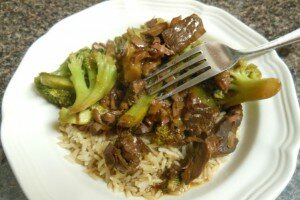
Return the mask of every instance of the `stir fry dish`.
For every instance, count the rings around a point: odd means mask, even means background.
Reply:
[[[273,97],[280,89],[281,85],[280,81],[274,78],[264,78],[256,65],[248,63],[244,60],[240,60],[233,68],[164,100],[157,100],[158,94],[150,96],[146,91],[144,78],[148,76],[163,64],[169,61],[174,57],[204,42],[200,37],[206,32],[201,19],[198,15],[193,14],[185,18],[177,17],[168,22],[160,18],[154,18],[137,28],[128,28],[126,33],[104,43],[96,42],[90,47],[83,48],[69,55],[56,71],[50,73],[42,72],[34,80],[36,90],[45,99],[59,108],[58,120],[61,133],[60,145],[70,150],[70,154],[67,158],[84,166],[88,174],[95,178],[102,178],[113,191],[122,191],[127,195],[142,196],[146,198],[157,198],[165,194],[179,194],[189,189],[192,185],[201,184],[211,179],[213,173],[229,154],[234,152],[239,142],[237,131],[243,119],[242,103]],[[169,77],[165,83],[173,80],[178,74]],[[172,90],[177,85],[171,85],[165,92]]]

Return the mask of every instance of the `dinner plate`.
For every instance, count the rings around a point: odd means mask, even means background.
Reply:
[[[147,0],[129,1],[113,0],[103,2],[64,19],[55,25],[29,48],[20,65],[8,86],[3,99],[1,136],[4,150],[10,164],[22,188],[29,199],[36,200],[50,200],[121,199],[125,197],[122,193],[115,193],[109,190],[103,181],[93,179],[83,172],[82,166],[68,162],[64,157],[68,152],[57,145],[59,134],[56,129],[57,125],[58,109],[47,102],[35,92],[32,79],[42,71],[53,71],[63,62],[70,52],[75,51],[96,41],[105,41],[121,34],[129,27],[137,26],[154,17],[161,17],[168,20],[179,15],[185,16],[195,13],[201,16],[207,31],[203,40],[217,40],[239,49],[246,49],[267,42],[265,38],[223,10],[191,0],[180,1],[176,0]],[[300,114],[295,90],[292,78],[288,68],[274,51],[248,61],[258,65],[265,77],[278,77],[282,82],[282,90],[274,97],[266,100],[244,104],[244,117],[240,130],[240,141],[236,150],[216,174],[210,182],[202,186],[194,187],[189,191],[179,196],[163,197],[167,199],[252,199],[275,199],[288,183],[295,169],[300,142]]]

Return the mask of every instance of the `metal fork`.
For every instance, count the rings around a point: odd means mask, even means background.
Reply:
[[[176,83],[180,81],[183,82],[175,88],[157,97],[160,100],[165,99],[175,94],[193,86],[218,74],[233,67],[237,63],[240,58],[261,54],[279,47],[300,41],[300,28],[294,31],[265,44],[249,50],[237,50],[218,42],[210,42],[199,45],[186,52],[174,57],[172,60],[162,66],[143,80],[146,82],[146,90],[150,95],[157,94]],[[178,75],[174,79],[168,82],[164,83],[168,78],[174,75]],[[157,80],[150,81],[155,78]]]

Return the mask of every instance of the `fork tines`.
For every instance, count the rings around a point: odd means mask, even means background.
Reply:
[[[179,82],[179,81],[183,81],[188,78],[192,77],[192,78],[183,83],[179,86],[172,90],[158,97],[161,100],[173,95],[194,85],[202,81],[202,79],[205,80],[208,75],[212,76],[212,71],[209,69],[211,68],[208,64],[202,52],[201,45],[199,45],[184,53],[178,56],[177,56],[144,79],[146,83],[146,89],[149,94],[152,95],[160,92],[172,85]],[[175,74],[179,74],[174,79],[168,82],[166,80],[170,77]],[[201,70],[202,74],[196,76],[195,78],[191,76],[195,74]],[[166,73],[162,73],[169,69],[171,70]],[[156,76],[156,80],[150,82],[150,80],[153,80]],[[158,84],[163,82],[165,81],[167,82],[163,84]],[[175,65],[178,64],[178,66]]]

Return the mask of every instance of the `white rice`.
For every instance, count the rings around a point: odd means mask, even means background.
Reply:
[[[126,196],[141,196],[147,199],[157,199],[164,194],[161,190],[155,190],[152,186],[156,185],[162,182],[160,177],[164,170],[170,167],[174,163],[178,165],[180,159],[184,158],[186,151],[185,147],[180,149],[173,147],[160,147],[155,144],[151,144],[145,139],[143,139],[151,150],[151,152],[144,156],[139,165],[137,170],[134,174],[130,175],[123,174],[116,170],[112,175],[105,163],[104,155],[103,153],[108,144],[117,138],[112,138],[108,139],[101,135],[93,135],[80,131],[72,125],[61,125],[60,130],[62,133],[59,144],[62,147],[70,150],[70,154],[66,156],[66,159],[74,163],[77,163],[85,166],[85,171],[94,179],[102,178],[107,184],[108,188],[116,192],[124,192]],[[211,179],[213,174],[224,160],[224,158],[215,158],[210,159],[200,176],[189,185],[181,185],[179,190],[174,194],[179,194],[186,191],[191,187],[190,185],[203,184]]]

